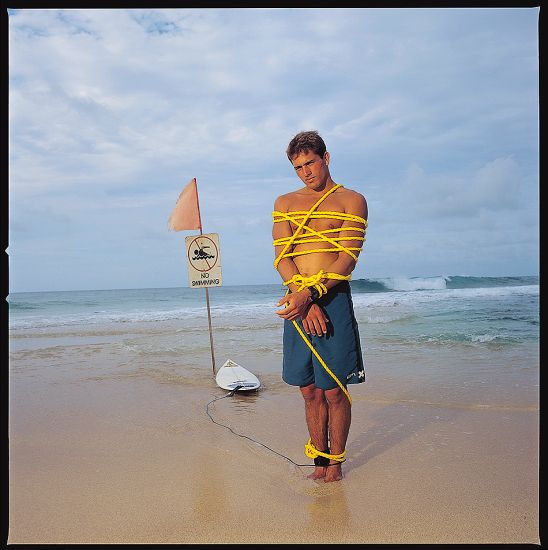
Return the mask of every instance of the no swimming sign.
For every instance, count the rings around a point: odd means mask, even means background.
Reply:
[[[216,233],[197,235],[185,237],[186,250],[188,265],[189,288],[205,288],[222,285],[221,264],[220,256],[219,235]]]

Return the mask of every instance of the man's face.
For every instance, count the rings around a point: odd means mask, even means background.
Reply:
[[[330,175],[328,167],[329,157],[328,151],[324,154],[323,158],[311,151],[306,151],[295,155],[291,160],[294,168],[298,176],[309,189],[314,190],[323,188]]]

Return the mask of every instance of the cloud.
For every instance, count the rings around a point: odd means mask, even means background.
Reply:
[[[405,204],[414,204],[418,213],[424,218],[431,219],[452,217],[466,219],[475,217],[484,212],[489,212],[493,215],[507,214],[519,207],[522,199],[519,192],[521,186],[525,185],[518,165],[511,157],[495,159],[486,163],[474,172],[462,174],[427,173],[419,165],[413,164],[407,171],[401,190],[393,204],[396,210],[402,212]]]
[[[207,226],[220,233],[227,250],[237,253],[242,234],[256,263],[266,266],[249,275],[229,252],[222,255],[228,283],[278,281],[271,264],[270,211],[276,196],[299,187],[284,152],[290,138],[301,129],[318,129],[328,143],[334,179],[367,195],[372,220],[366,272],[391,276],[390,270],[419,270],[417,257],[432,253],[424,270],[451,265],[453,252],[446,245],[464,225],[471,229],[462,246],[483,240],[500,243],[500,255],[512,235],[498,221],[506,216],[519,221],[516,237],[532,245],[523,247],[522,263],[531,272],[536,268],[536,216],[538,201],[538,9],[293,9],[168,9],[10,10],[10,245],[13,284],[32,289],[54,283],[57,277],[43,272],[41,281],[33,277],[31,250],[47,245],[67,252],[79,241],[100,265],[115,261],[112,286],[119,285],[125,258],[128,278],[134,277],[144,256],[139,242],[156,243],[155,257],[169,254],[180,235],[164,234],[165,222],[183,185],[192,177],[198,178],[202,211]],[[479,249],[469,264],[472,274],[487,273],[501,262],[486,262]],[[57,259],[72,267],[70,284],[78,288],[80,260],[68,253]],[[116,246],[116,261],[100,244],[101,238]],[[421,233],[430,249],[412,242],[412,231]],[[150,286],[161,286],[177,279],[150,279]],[[399,260],[388,260],[382,250],[391,251]],[[160,272],[169,273],[170,260]]]

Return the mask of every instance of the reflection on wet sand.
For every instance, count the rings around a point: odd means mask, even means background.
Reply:
[[[227,504],[227,497],[225,483],[226,477],[222,467],[221,461],[202,456],[199,460],[193,462],[193,466],[190,475],[191,486],[192,518],[193,522],[200,523],[211,523],[218,520],[219,517],[223,517],[226,512]]]
[[[307,509],[309,516],[308,528],[311,532],[315,532],[329,534],[330,537],[335,537],[348,531],[351,521],[351,516],[344,487],[341,483],[332,484],[326,484],[322,481],[318,481],[305,492],[311,496],[311,500],[307,505]]]

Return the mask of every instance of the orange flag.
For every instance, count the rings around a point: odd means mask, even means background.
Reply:
[[[184,230],[202,229],[198,198],[196,178],[193,178],[185,187],[179,196],[175,207],[168,221],[169,230],[179,231]]]

